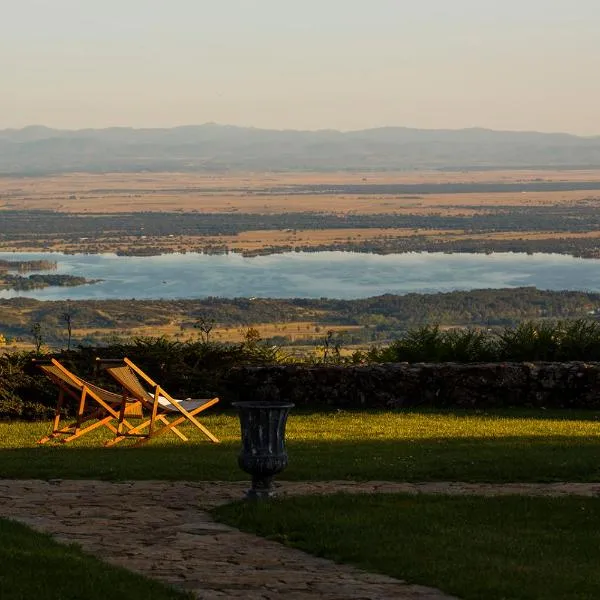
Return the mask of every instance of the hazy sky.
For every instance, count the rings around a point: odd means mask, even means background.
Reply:
[[[262,127],[315,129],[320,128],[353,129],[390,125],[436,128],[481,126],[498,129],[564,131],[582,134],[600,134],[600,0],[63,0],[0,0],[0,128],[39,124],[68,128],[123,126],[147,127],[214,122]]]

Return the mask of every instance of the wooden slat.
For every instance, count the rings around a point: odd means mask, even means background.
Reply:
[[[191,411],[186,410],[179,402],[171,396],[156,382],[129,359],[125,357],[121,360],[107,360],[97,359],[101,367],[105,369],[123,388],[123,393],[127,392],[140,401],[143,407],[148,408],[151,414],[149,420],[119,435],[119,437],[125,437],[129,434],[136,437],[139,431],[148,426],[147,440],[141,440],[138,444],[142,443],[155,436],[170,431],[176,434],[183,440],[188,440],[176,427],[187,420],[215,443],[219,441],[213,433],[196,419],[195,415],[219,402],[219,398],[215,398],[203,400],[201,405]],[[181,415],[171,422],[166,419],[165,414],[179,413]],[[159,404],[160,397],[164,397],[170,404],[169,409]],[[158,419],[165,426],[155,430],[155,424]],[[152,390],[144,388],[144,383]]]

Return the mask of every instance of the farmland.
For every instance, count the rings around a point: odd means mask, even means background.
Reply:
[[[553,170],[501,171],[462,172],[207,174],[152,173],[116,174],[74,174],[42,177],[0,177],[0,251],[113,252],[146,255],[184,251],[217,252],[231,251],[254,254],[296,250],[353,250],[382,253],[416,251],[485,252],[496,251],[557,252],[579,256],[597,256],[600,243],[600,223],[597,209],[600,204],[600,170]]]

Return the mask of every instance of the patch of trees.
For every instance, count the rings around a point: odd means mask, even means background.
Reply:
[[[473,233],[483,233],[509,231],[548,231],[561,233],[600,230],[600,212],[593,205],[569,205],[571,206],[532,207],[468,207],[486,211],[479,214],[464,216],[437,214],[426,215],[412,214],[352,214],[342,215],[323,212],[307,212],[266,215],[243,213],[160,213],[156,212],[86,215],[67,214],[48,211],[3,211],[0,223],[0,240],[27,240],[31,243],[42,236],[58,236],[72,242],[101,242],[108,237],[134,236],[142,239],[155,236],[209,236],[236,235],[242,232],[259,230],[354,229],[391,228],[464,230]]]
[[[57,261],[39,260],[16,261],[0,260],[0,272],[7,271],[18,271],[22,272],[40,270],[52,270],[57,268]]]
[[[114,335],[127,336],[127,330],[133,327],[166,325],[175,322],[183,329],[191,329],[199,323],[211,323],[224,327],[248,328],[257,323],[276,323],[307,322],[321,325],[324,335],[328,325],[347,325],[361,327],[340,335],[339,340],[345,344],[394,340],[409,328],[435,323],[451,326],[481,326],[487,328],[498,328],[533,319],[597,318],[600,314],[600,294],[574,291],[554,292],[524,287],[513,289],[490,289],[429,294],[386,295],[356,300],[316,299],[234,299],[210,298],[199,300],[121,300],[41,301],[25,298],[17,298],[0,301],[0,332],[7,337],[23,337],[29,339],[32,324],[40,322],[46,343],[61,345],[67,338],[64,315],[69,314],[73,329],[96,330],[96,334],[88,335],[85,340],[74,338],[74,343],[94,343]],[[302,332],[286,330],[273,343],[282,343],[282,338],[293,334],[297,344]]]
[[[242,251],[242,255],[249,256],[289,251],[317,252],[328,251],[347,251],[385,255],[412,252],[475,253],[513,252],[518,253],[549,253],[564,254],[584,258],[600,258],[600,240],[596,238],[551,237],[543,239],[491,239],[471,238],[447,240],[439,239],[431,239],[424,236],[402,237],[382,236],[372,239],[330,243],[301,248],[289,246],[285,247],[266,247],[259,250]]]
[[[94,283],[99,280],[89,280],[84,277],[68,275],[49,274],[33,274],[26,277],[18,275],[6,274],[0,276],[0,288],[18,290],[25,290],[40,289],[53,286],[62,287],[72,287],[81,285]]]

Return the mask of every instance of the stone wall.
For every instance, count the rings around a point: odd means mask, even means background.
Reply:
[[[521,406],[556,408],[600,408],[600,363],[567,363],[411,364],[405,363],[358,366],[289,366],[239,367],[232,370],[225,380],[224,401],[259,399],[270,400],[283,399],[295,402],[298,407],[326,406],[348,408],[452,407],[477,408]]]

